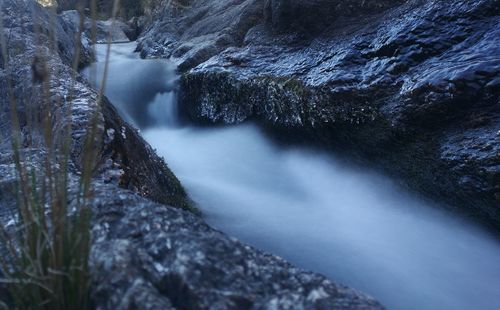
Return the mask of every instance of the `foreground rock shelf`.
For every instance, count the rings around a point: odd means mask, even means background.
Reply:
[[[500,29],[500,6],[498,0],[459,1],[410,0],[406,1],[319,1],[249,0],[225,1],[206,0],[191,2],[186,10],[170,9],[161,1],[154,12],[152,21],[139,39],[139,49],[143,57],[162,57],[174,59],[184,73],[181,83],[181,107],[186,115],[197,122],[234,124],[255,118],[279,135],[315,142],[325,147],[345,152],[351,157],[374,164],[402,180],[412,188],[442,202],[458,207],[455,211],[477,219],[495,230],[500,231],[500,213],[498,207],[500,199]]]

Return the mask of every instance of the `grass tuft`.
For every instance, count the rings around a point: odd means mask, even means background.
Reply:
[[[54,135],[55,121],[53,115],[54,102],[51,101],[51,81],[58,78],[57,73],[50,69],[47,60],[43,57],[36,57],[32,66],[35,75],[32,82],[41,85],[42,111],[37,111],[37,117],[25,115],[26,119],[35,119],[36,125],[20,126],[18,103],[14,94],[12,76],[7,77],[10,104],[12,131],[12,150],[17,179],[16,186],[17,210],[13,217],[14,225],[6,226],[0,224],[0,284],[8,288],[9,300],[0,301],[0,309],[10,306],[20,309],[36,308],[53,309],[87,309],[91,307],[90,296],[90,277],[88,267],[88,262],[91,244],[91,231],[92,177],[99,154],[100,143],[98,123],[104,88],[99,91],[97,108],[92,112],[83,149],[81,171],[70,171],[72,132],[72,102],[60,102],[55,105],[67,104],[66,127],[63,134]],[[26,126],[33,130],[41,129],[43,143],[38,160],[27,157],[26,132]],[[51,32],[49,38],[51,53],[57,53],[56,26],[56,6],[48,6],[44,9],[50,10]],[[5,71],[9,72],[9,57],[3,24],[3,17],[0,12],[0,36],[2,63]],[[77,43],[74,55],[73,68],[75,82],[81,52]],[[113,11],[115,17],[118,10],[120,1],[114,0]],[[96,16],[96,5],[94,0],[90,6],[92,16]],[[79,43],[84,23],[80,23],[77,40]],[[40,0],[46,5],[54,2]],[[101,79],[106,80],[106,72]],[[109,47],[107,59],[109,62]],[[45,34],[37,33],[40,37]]]

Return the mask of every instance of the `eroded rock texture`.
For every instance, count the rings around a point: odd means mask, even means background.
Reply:
[[[334,284],[322,276],[297,269],[279,258],[244,245],[207,226],[201,219],[188,212],[152,203],[127,192],[115,191],[117,195],[112,199],[105,199],[99,211],[93,233],[97,240],[94,246],[91,261],[95,269],[95,299],[102,309],[134,309],[138,308],[153,309],[367,309],[382,308],[376,301],[348,288]]]
[[[499,0],[455,1],[415,0],[403,1],[313,1],[249,0],[216,1],[192,2],[189,8],[181,11],[163,8],[140,39],[139,47],[143,56],[170,57],[179,63],[180,70],[185,72],[181,84],[181,107],[191,119],[207,123],[239,123],[251,118],[257,119],[273,130],[315,141],[383,167],[386,171],[399,177],[412,187],[449,204],[495,228],[500,230],[500,157],[500,4]]]
[[[186,69],[193,67],[231,46],[240,46],[247,32],[262,19],[262,0],[217,1],[207,0],[200,1],[186,1],[186,7],[166,6],[171,1],[159,1],[152,18],[152,23],[147,31],[147,35],[140,39],[138,49],[142,50],[141,56],[158,57],[168,57],[172,56],[180,60],[179,68]]]
[[[3,20],[7,54],[0,68],[0,120],[2,136],[0,143],[0,224],[6,227],[15,225],[16,191],[17,180],[11,149],[11,92],[15,98],[22,131],[21,160],[34,169],[40,169],[45,155],[42,128],[36,127],[37,116],[49,110],[53,119],[51,131],[57,135],[67,130],[68,121],[72,119],[71,162],[69,172],[69,200],[73,201],[79,185],[78,181],[84,140],[95,111],[97,111],[97,139],[102,141],[93,182],[94,197],[92,230],[93,240],[89,266],[92,277],[92,299],[96,309],[207,309],[215,307],[222,309],[257,309],[268,308],[311,309],[378,309],[382,307],[377,301],[353,290],[333,283],[322,276],[297,269],[279,258],[244,245],[207,226],[200,217],[182,209],[190,209],[190,203],[178,180],[135,130],[125,123],[107,100],[103,99],[101,108],[97,108],[98,94],[72,67],[75,52],[80,45],[80,38],[75,39],[75,26],[56,16],[56,41],[51,41],[51,19],[48,13],[30,0],[4,0],[0,11]],[[89,61],[91,54],[83,45],[81,64]],[[0,286],[0,298],[5,298],[5,292]]]

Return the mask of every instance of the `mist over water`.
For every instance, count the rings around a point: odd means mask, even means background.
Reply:
[[[174,88],[176,79],[173,66],[165,61],[142,61],[132,54],[133,44],[114,45],[108,85],[105,92],[125,117],[143,129],[142,135],[162,155],[186,188],[211,225],[254,246],[279,255],[301,267],[322,273],[334,280],[373,295],[390,309],[500,309],[500,242],[481,229],[435,207],[400,188],[390,180],[364,168],[352,166],[318,150],[277,146],[265,137],[258,128],[250,124],[227,128],[199,128],[179,125],[177,121]],[[97,63],[97,71],[102,70],[102,63]]]

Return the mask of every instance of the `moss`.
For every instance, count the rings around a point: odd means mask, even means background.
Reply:
[[[350,90],[338,90],[331,86],[314,87],[307,85],[299,79],[282,77],[266,76],[257,76],[247,79],[240,79],[225,71],[217,72],[203,72],[185,73],[181,81],[181,106],[185,113],[193,120],[206,123],[238,123],[250,118],[264,118],[268,121],[278,126],[320,126],[324,124],[339,122],[354,126],[372,122],[379,117],[377,106],[369,99],[373,94]]]

